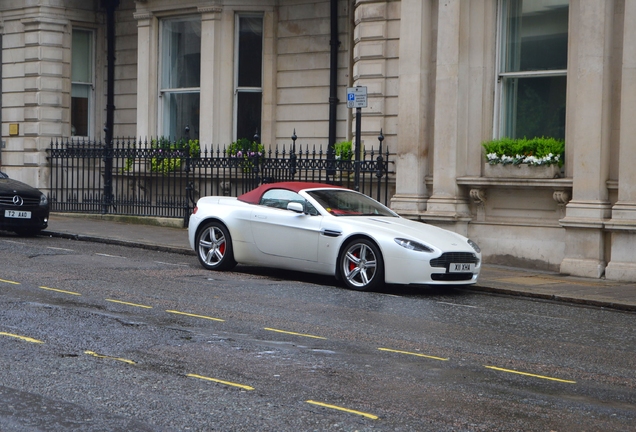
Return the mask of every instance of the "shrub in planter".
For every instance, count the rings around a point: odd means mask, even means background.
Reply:
[[[239,165],[242,167],[244,172],[248,172],[252,169],[253,165],[252,159],[255,157],[262,158],[265,152],[264,145],[250,140],[246,138],[242,138],[230,144],[230,145],[227,149],[227,154],[231,157],[241,159]]]
[[[183,139],[175,142],[170,141],[170,139],[164,137],[160,137],[151,141],[152,154],[150,170],[153,172],[158,172],[164,174],[180,169],[182,164],[182,158],[186,157],[199,158],[201,153],[199,140],[193,139],[187,140]]]
[[[352,141],[342,141],[334,144],[334,152],[336,160],[351,160],[353,156]]]
[[[565,141],[549,137],[536,137],[531,139],[523,138],[518,139],[504,138],[488,141],[481,144],[485,150],[485,155],[487,163],[491,165],[495,165],[499,164],[506,165],[510,164],[515,165],[526,164],[532,166],[548,166],[552,165],[563,166],[565,147]]]

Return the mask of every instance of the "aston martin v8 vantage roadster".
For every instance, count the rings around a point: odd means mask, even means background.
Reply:
[[[189,221],[188,233],[190,246],[195,251],[202,266],[211,270],[230,270],[238,263],[335,276],[352,290],[373,290],[384,284],[463,285],[476,283],[481,269],[481,251],[476,243],[456,233],[437,227],[403,218],[388,208],[365,195],[349,189],[325,184],[299,182],[283,182],[263,185],[238,197],[208,196],[199,199]]]

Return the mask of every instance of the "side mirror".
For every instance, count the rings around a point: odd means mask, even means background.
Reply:
[[[296,202],[289,202],[287,206],[287,209],[296,213],[305,213],[304,205],[302,203]]]

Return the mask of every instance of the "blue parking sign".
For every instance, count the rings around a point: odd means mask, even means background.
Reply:
[[[367,86],[359,86],[357,87],[353,87],[347,88],[347,108],[367,108]]]

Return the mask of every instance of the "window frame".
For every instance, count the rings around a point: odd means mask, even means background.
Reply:
[[[74,26],[71,31],[71,68],[70,79],[71,83],[70,100],[70,114],[69,119],[71,130],[71,136],[90,138],[95,132],[95,98],[96,76],[96,30],[92,28],[79,26]],[[88,61],[90,69],[89,73],[90,77],[90,81],[73,81],[73,58],[76,54],[73,45],[73,36],[75,32],[89,33],[89,57]],[[87,116],[86,123],[87,135],[76,135],[73,131],[73,88],[77,86],[81,86],[88,89]]]
[[[238,138],[238,125],[239,97],[240,93],[257,93],[261,95],[260,120],[259,122],[260,126],[258,133],[262,135],[263,107],[263,96],[264,66],[265,30],[265,16],[264,12],[241,12],[235,14],[234,49],[234,89],[233,124],[232,137],[235,142]],[[261,18],[262,37],[261,54],[261,72],[260,87],[243,87],[239,86],[239,66],[240,18]],[[252,136],[246,138],[253,140]]]
[[[199,87],[164,87],[165,76],[166,72],[165,67],[165,39],[164,27],[167,22],[197,22],[201,24],[201,15],[186,15],[184,16],[172,16],[161,19],[159,25],[159,33],[158,80],[158,135],[179,140],[185,135],[185,131],[175,131],[173,135],[170,130],[171,126],[170,117],[170,96],[176,95],[191,94],[199,95],[199,128],[201,119],[200,113],[201,95],[201,88],[202,70],[199,71]],[[199,62],[201,68],[201,42],[202,34],[199,34]],[[190,128],[190,133],[189,138],[198,138],[198,134],[192,135],[192,125],[187,124]]]
[[[507,80],[529,78],[538,78],[565,77],[567,86],[567,69],[532,70],[515,72],[507,72],[505,67],[506,55],[505,51],[508,28],[508,11],[507,7],[511,0],[500,0],[498,3],[498,8],[497,12],[498,16],[498,34],[496,40],[496,75],[494,107],[493,126],[493,139],[509,136],[507,129],[508,109],[506,99],[507,99],[506,84]],[[513,115],[513,122],[516,122],[516,115]],[[511,128],[516,131],[516,124]],[[517,104],[513,107],[516,111]]]

